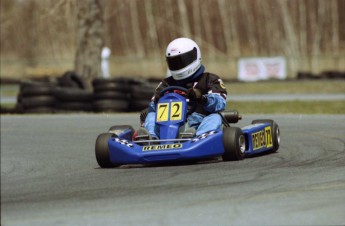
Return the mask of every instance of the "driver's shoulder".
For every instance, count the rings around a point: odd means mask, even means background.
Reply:
[[[203,77],[208,80],[215,80],[220,79],[220,76],[214,73],[209,72],[205,72],[201,77]]]

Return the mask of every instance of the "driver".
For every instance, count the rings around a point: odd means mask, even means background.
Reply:
[[[174,40],[167,46],[166,53],[166,59],[170,76],[162,80],[156,89],[148,108],[148,113],[145,120],[144,127],[139,129],[137,135],[142,136],[149,135],[149,139],[158,139],[159,135],[158,127],[155,126],[156,110],[156,105],[160,97],[160,92],[165,88],[169,86],[179,86],[188,89],[187,96],[191,102],[196,102],[195,110],[188,116],[185,134],[191,134],[191,136],[198,136],[206,132],[220,129],[222,125],[222,120],[218,112],[225,110],[227,94],[226,88],[222,80],[216,75],[205,71],[205,67],[201,63],[201,53],[199,47],[193,40],[186,38],[179,38]]]

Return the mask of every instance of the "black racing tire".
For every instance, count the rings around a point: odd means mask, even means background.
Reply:
[[[82,89],[86,89],[87,87],[85,80],[80,76],[74,72],[72,71],[67,71],[61,76],[63,77],[58,78],[59,85],[63,87],[77,88]]]
[[[142,84],[146,82],[146,79],[140,78],[130,78],[119,77],[115,78],[95,78],[92,82],[93,87],[100,86],[101,86],[105,84],[112,83],[118,83],[131,85],[136,84]]]
[[[134,99],[130,100],[129,105],[129,110],[132,111],[141,111],[147,108],[148,108],[150,102],[149,98],[148,100],[132,100]]]
[[[27,86],[20,91],[21,95],[27,97],[35,96],[50,95],[54,95],[54,93],[55,87],[47,85],[45,85],[41,84],[43,85]]]
[[[20,82],[19,88],[21,92],[22,91],[26,89],[34,89],[38,87],[52,87],[50,88],[56,87],[57,83],[53,82],[47,82],[35,81],[27,80],[29,81],[24,81]]]
[[[128,98],[127,95],[122,92],[114,91],[106,91],[104,92],[99,92],[94,94],[94,98],[95,100],[110,99],[119,99]]]
[[[99,100],[93,102],[93,105],[96,112],[124,112],[128,110],[128,104],[127,100]]]
[[[11,108],[5,107],[4,107],[0,105],[0,113],[3,114],[12,114],[17,113],[17,111],[16,107]]]
[[[128,84],[124,83],[120,83],[111,82],[107,83],[101,84],[94,86],[93,86],[95,94],[96,93],[112,91],[115,92],[120,92],[127,93],[129,92],[129,88]]]
[[[146,83],[138,85],[132,85],[131,88],[131,98],[137,100],[149,100],[153,97],[154,93],[155,90],[157,86]]]
[[[130,136],[131,138],[134,132],[134,130],[132,126],[128,125],[114,125],[109,128],[108,133],[110,133],[114,134],[118,136],[123,132],[127,130],[130,130],[131,132]]]
[[[258,120],[253,120],[251,124],[264,123],[270,123],[272,127],[272,133],[273,147],[272,152],[277,152],[280,146],[280,130],[278,125],[274,120],[270,119],[256,119]]]
[[[301,71],[297,73],[297,79],[304,79],[302,80],[307,79],[313,79],[315,77],[312,73],[308,72],[305,72]]]
[[[24,110],[24,113],[34,114],[32,113],[39,114],[48,114],[55,113],[55,108],[51,107],[37,107],[33,108],[29,108]]]
[[[21,92],[19,92],[16,98],[17,99],[17,103],[21,103],[22,99],[23,96]]]
[[[146,79],[142,78],[130,78],[128,79],[127,80],[128,84],[131,85],[135,85],[142,84],[146,83]]]
[[[320,77],[326,79],[344,79],[345,77],[345,72],[333,71],[325,71],[321,73]]]
[[[244,152],[246,148],[246,144],[245,137],[241,129],[236,127],[225,127],[223,130],[223,137],[224,153],[221,158],[225,161],[234,161],[243,160],[245,156]]]
[[[82,112],[91,112],[93,111],[93,107],[92,103],[84,102],[57,102],[55,106],[56,106],[57,109],[65,111]]]
[[[128,92],[129,89],[127,84],[119,83],[107,83],[105,84],[99,85],[92,87],[94,88],[94,92],[97,93],[110,91],[119,92]]]
[[[20,102],[17,102],[15,106],[15,112],[19,114],[25,113],[24,112],[24,108]]]
[[[26,97],[22,97],[20,98],[20,102],[25,110],[27,108],[46,107],[53,107],[55,103],[55,98],[56,97],[48,95],[50,96],[38,96]]]
[[[57,99],[63,102],[92,102],[93,100],[94,95],[93,92],[85,90],[78,89],[72,88],[60,88],[62,87],[55,89],[55,95]]]
[[[92,82],[92,84],[95,88],[95,86],[99,86],[111,83],[117,83],[126,84],[128,83],[130,79],[122,78],[95,78]]]
[[[102,133],[97,137],[95,145],[95,153],[96,159],[98,163],[101,168],[110,168],[118,166],[118,165],[113,164],[110,160],[109,152],[109,148],[108,143],[109,139],[110,139],[116,135],[109,133]]]

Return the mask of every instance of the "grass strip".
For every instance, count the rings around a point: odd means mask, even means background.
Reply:
[[[242,114],[345,114],[345,101],[273,101],[262,101],[243,102],[233,101],[227,103],[227,109],[234,109],[238,110]]]
[[[309,94],[332,93],[345,93],[345,80],[318,80],[314,81],[306,80],[295,80],[293,81],[267,81],[247,83],[242,82],[226,83],[227,90],[229,95],[250,94],[267,94],[271,93],[273,94],[277,93],[282,94],[297,94],[295,93],[304,94]]]

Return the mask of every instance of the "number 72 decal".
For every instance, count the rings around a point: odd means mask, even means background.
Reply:
[[[173,102],[169,103],[159,103],[157,107],[156,121],[159,122],[169,121],[169,114],[170,116],[170,121],[177,121],[182,119],[182,102]]]

